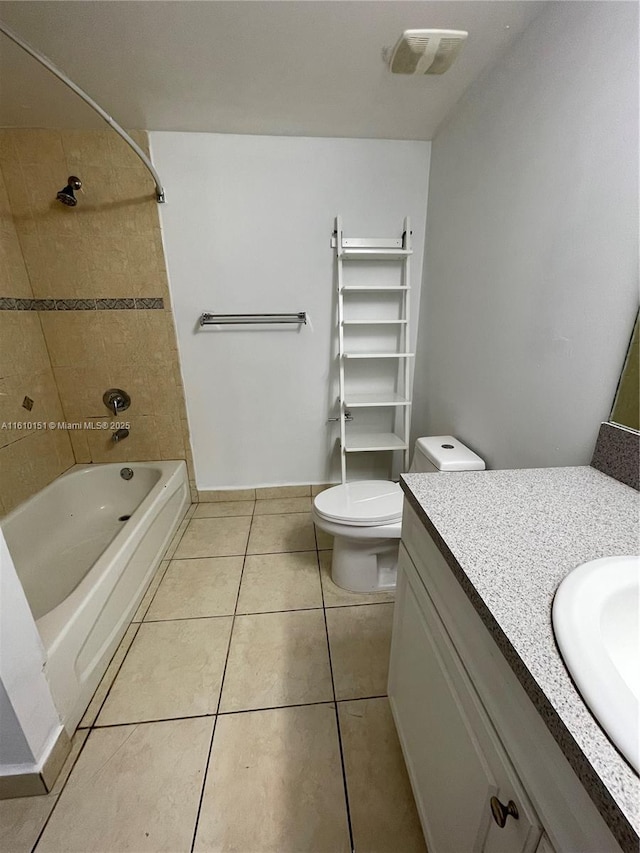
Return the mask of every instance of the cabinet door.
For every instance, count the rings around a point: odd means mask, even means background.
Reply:
[[[488,719],[484,718],[479,702],[444,628],[406,552],[401,548],[389,681],[389,695],[430,853],[529,853],[535,849],[540,831],[526,797],[515,781],[513,772]],[[492,818],[489,799],[494,796],[506,803],[517,796],[518,820],[509,817],[504,828],[499,828]]]

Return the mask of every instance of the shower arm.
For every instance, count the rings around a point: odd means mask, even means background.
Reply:
[[[132,149],[142,161],[154,179],[156,192],[156,199],[158,203],[165,203],[165,192],[158,174],[150,160],[142,149],[116,121],[80,87],[76,84],[49,59],[24,40],[0,20],[0,31],[52,73],[63,83],[74,92],[92,108]]]

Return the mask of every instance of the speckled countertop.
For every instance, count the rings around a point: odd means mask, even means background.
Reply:
[[[624,850],[637,850],[640,833],[640,779],[618,753],[586,707],[569,676],[555,644],[551,619],[552,600],[559,583],[577,565],[604,556],[639,553],[639,493],[589,466],[560,468],[402,475],[402,488],[527,692]]]

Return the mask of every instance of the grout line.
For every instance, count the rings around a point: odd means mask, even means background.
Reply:
[[[90,729],[84,739],[84,740],[60,790],[55,796],[55,800],[49,813],[31,849],[31,853],[35,851],[57,806],[70,778],[74,768],[75,768],[81,755],[84,750],[90,735]]]
[[[135,624],[137,627],[133,637],[113,678],[112,679],[104,698],[99,708],[91,725],[87,727],[90,733],[96,726],[97,721],[104,706],[110,694],[111,690],[134,643],[142,623],[130,623],[130,627]]]
[[[278,610],[254,611],[219,614],[203,616],[183,617],[173,617],[165,619],[149,619],[140,624],[152,624],[176,621],[191,621],[201,619],[211,619],[228,618],[232,616],[244,617],[245,616],[256,616],[271,615],[281,613],[310,612],[316,610],[323,610],[322,605],[312,605],[314,606],[293,608]],[[370,606],[375,603],[373,602],[369,604],[354,605],[349,606]],[[381,602],[384,603],[394,603],[392,602]]]
[[[160,723],[165,722],[172,722],[191,719],[211,718],[215,718],[217,712],[213,711],[208,713],[174,716],[171,717],[124,721],[104,724],[96,724],[91,730],[100,730],[114,728],[120,728],[130,726],[136,726]]]
[[[351,853],[355,853],[355,849],[350,807],[342,738],[337,704],[332,660],[325,601],[324,598],[324,589],[322,585],[322,573],[318,550],[317,548],[317,560],[323,605],[323,613],[325,628],[330,673],[333,695],[333,704],[334,708],[338,741],[344,793]],[[314,536],[316,531],[314,524]]]
[[[207,713],[185,715],[139,720],[133,720],[103,724],[95,724],[91,729],[99,729],[116,728],[137,725],[142,725],[191,719],[210,718],[252,713],[259,713],[268,711],[302,707],[330,705],[387,698],[387,694],[359,697],[350,697],[343,699],[335,699],[319,700],[311,702],[289,703],[285,705],[265,706],[250,708],[235,709],[227,711],[220,711],[218,706],[218,710]],[[91,731],[85,728],[77,731]]]
[[[167,571],[169,567],[171,561],[166,561],[162,560],[157,570],[152,578],[150,583],[143,597],[146,596],[146,592],[154,581],[157,574],[159,572],[163,562],[166,562],[167,564],[165,567],[161,577],[158,583],[158,585],[147,606],[142,615],[138,624],[142,624],[150,608]],[[135,624],[133,621],[129,624]],[[142,599],[141,602],[142,605]]]
[[[222,696],[233,636],[237,608],[239,600],[247,554],[251,526],[255,512],[255,503],[250,519],[249,532],[245,544],[245,552],[237,591],[229,637],[226,656],[221,679],[218,700],[208,752],[203,774],[202,784],[194,826],[192,840],[190,848],[191,853],[193,853],[196,841],[199,823],[213,750],[213,746]]]
[[[240,553],[228,554],[209,554],[192,557],[172,557],[164,559],[163,562],[169,562],[200,559],[215,559],[231,557],[273,556],[291,553],[310,553],[317,550],[314,546],[309,548],[280,551],[251,553],[247,553],[246,550]]]

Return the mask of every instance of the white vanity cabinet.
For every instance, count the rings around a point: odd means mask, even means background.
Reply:
[[[481,705],[435,609],[406,551],[401,546],[401,567],[398,580],[389,687],[395,715],[401,726],[401,734],[429,850],[433,853],[457,853],[483,851],[494,853],[534,853],[541,833],[538,820]],[[516,803],[518,819],[507,815],[503,829],[494,822],[491,810],[491,798],[497,798],[506,806],[509,802]]]
[[[389,677],[389,698],[430,853],[615,853],[621,850],[512,671],[413,509],[405,500]],[[509,807],[518,816],[501,813]]]

